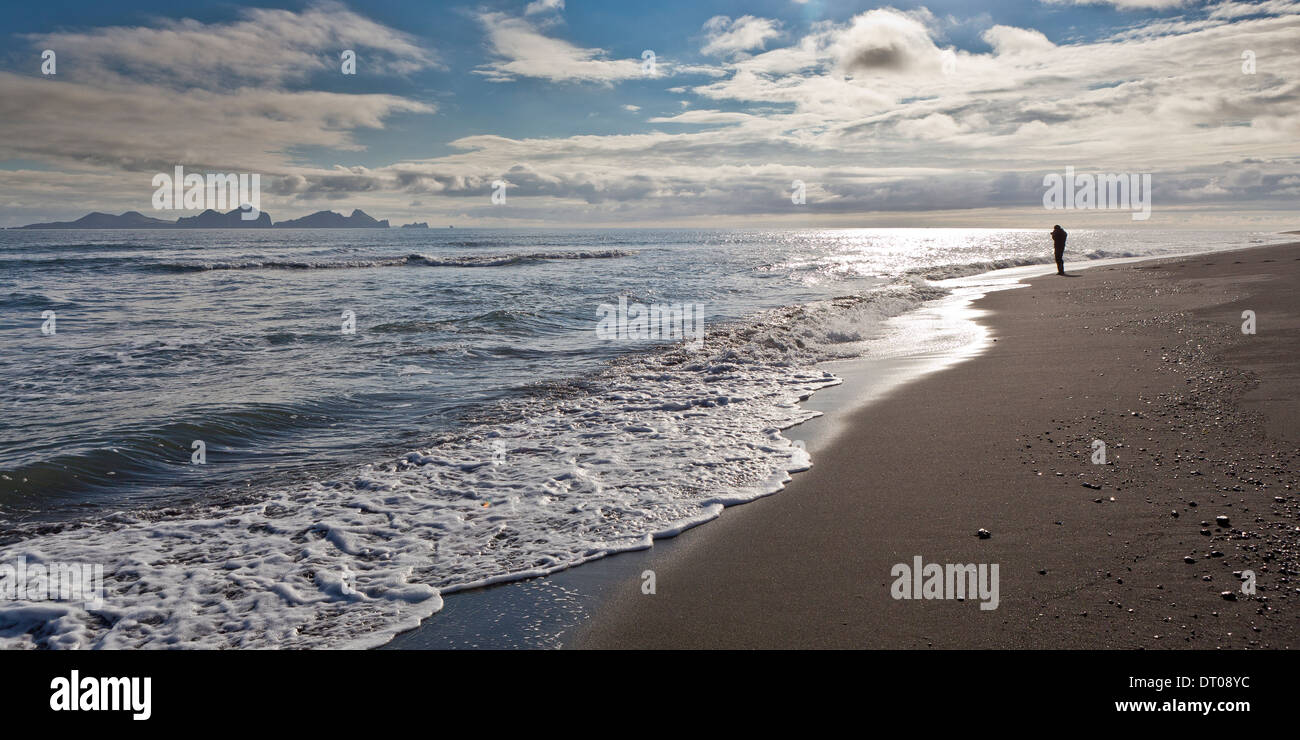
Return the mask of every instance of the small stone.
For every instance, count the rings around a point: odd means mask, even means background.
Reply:
[[[1190,556],[1185,556],[1184,561],[1185,563],[1189,564],[1193,564],[1197,561],[1194,557]]]
[[[1236,601],[1237,599],[1236,593],[1232,591],[1223,591],[1220,595],[1224,600],[1231,601]]]
[[[1100,490],[1103,486],[1087,482],[1080,483],[1083,487],[1095,490]]]
[[[977,531],[977,536],[981,539],[987,539],[991,537],[991,532],[986,529],[982,528]]]
[[[1172,511],[1171,512],[1171,516],[1174,518],[1178,518],[1180,515],[1178,511],[1174,510]]]
[[[1220,527],[1228,527],[1230,523],[1229,517],[1225,515],[1216,516],[1215,521],[1216,525]]]

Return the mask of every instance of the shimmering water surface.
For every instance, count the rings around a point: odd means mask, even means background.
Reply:
[[[571,566],[715,516],[722,505],[773,492],[808,459],[778,432],[809,416],[796,401],[838,380],[816,366],[824,360],[889,349],[883,322],[944,294],[931,280],[1050,260],[1050,239],[1041,231],[933,229],[722,231],[663,230],[501,231],[435,230],[138,231],[0,231],[0,543],[0,560],[103,563],[106,575],[105,604],[0,602],[0,645],[197,647],[373,645],[438,610],[443,592]],[[1239,247],[1280,238],[1242,232],[1094,231],[1072,230],[1068,255],[1076,261]],[[697,348],[672,341],[600,339],[596,331],[601,306],[622,297],[630,304],[698,304],[705,318],[705,341]],[[207,459],[195,465],[197,441]]]

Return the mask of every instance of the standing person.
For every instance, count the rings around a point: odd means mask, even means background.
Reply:
[[[1064,231],[1060,225],[1055,225],[1051,234],[1054,245],[1054,255],[1058,270],[1058,275],[1065,275],[1063,257],[1066,241],[1068,234]]]

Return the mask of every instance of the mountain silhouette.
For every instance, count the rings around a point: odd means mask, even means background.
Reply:
[[[68,222],[58,222],[40,223],[17,227],[24,229],[132,229],[155,228],[175,228],[174,222],[147,217],[136,211],[129,211],[117,216],[100,212],[93,212],[74,221]]]
[[[273,226],[269,214],[261,211],[255,219],[244,220],[240,208],[224,213],[209,209],[196,216],[188,217],[180,217],[175,224],[175,228],[267,228]]]
[[[119,215],[93,212],[74,221],[38,223],[13,228],[24,229],[187,229],[196,228],[215,229],[238,228],[366,228],[390,228],[389,220],[377,220],[356,208],[349,217],[330,211],[320,211],[301,218],[273,224],[269,214],[263,210],[254,220],[243,220],[238,208],[225,213],[210,209],[195,216],[183,216],[174,221],[152,218],[135,211],[129,211]]]
[[[376,220],[359,209],[355,209],[350,216],[346,217],[339,213],[331,211],[320,211],[301,218],[282,222],[274,224],[276,228],[389,228],[388,220]]]

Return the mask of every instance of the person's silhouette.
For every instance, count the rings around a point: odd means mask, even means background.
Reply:
[[[1058,269],[1058,275],[1065,275],[1063,260],[1064,253],[1067,236],[1067,232],[1063,230],[1060,225],[1055,225],[1051,234],[1054,245],[1054,256]]]

